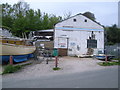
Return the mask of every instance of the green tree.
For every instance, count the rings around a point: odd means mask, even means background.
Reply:
[[[2,27],[2,5],[0,3],[0,27]]]
[[[29,5],[25,2],[18,2],[18,3],[13,5],[13,9],[14,13],[13,12],[14,17],[13,15],[14,19],[12,30],[12,33],[17,36],[22,37],[22,33],[26,32],[27,21],[26,18],[26,13],[29,9]]]
[[[14,21],[14,18],[12,17],[13,13],[13,8],[12,10],[11,4],[10,6],[7,2],[6,4],[2,4],[2,25],[4,26],[8,26],[6,27],[12,28],[12,25]]]
[[[95,15],[93,13],[89,12],[85,12],[84,14],[83,12],[83,15],[94,21],[96,20]]]
[[[42,29],[48,29],[49,27],[49,18],[48,13],[44,13],[42,21]]]
[[[5,27],[7,27],[11,29],[12,33],[16,36],[22,37],[22,34],[25,33],[28,35],[30,31],[34,31],[46,29],[52,29],[56,23],[62,20],[62,18],[60,16],[56,17],[55,15],[51,15],[50,13],[50,15],[47,13],[42,14],[40,10],[41,9],[36,10],[30,9],[28,4],[25,2],[17,2],[19,3],[12,5],[7,4],[9,3],[3,4],[2,5],[2,23],[3,21],[2,25]]]
[[[12,32],[15,36],[22,37],[22,32],[23,34],[26,30],[26,25],[27,23],[25,17],[23,17],[15,19],[14,24],[13,22]]]
[[[54,25],[62,20],[61,18],[63,18],[59,16],[59,17],[54,16],[56,15],[51,15],[49,18],[49,27],[50,29],[54,28]]]
[[[13,5],[14,14],[13,12],[14,18],[18,18],[21,17],[26,16],[26,13],[29,9],[29,4],[28,4],[25,2],[18,2],[18,3]]]
[[[120,43],[120,36],[119,38],[120,34],[120,29],[119,27],[118,29],[116,24],[112,25],[114,26],[108,27],[105,28],[107,36],[107,44],[111,44]]]

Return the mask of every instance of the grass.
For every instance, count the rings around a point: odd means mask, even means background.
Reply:
[[[120,61],[120,58],[115,58],[112,60],[116,60]]]
[[[62,68],[56,67],[54,68],[52,69],[54,70],[60,70]]]
[[[98,63],[99,65],[104,66],[109,66],[116,65],[120,65],[120,62],[102,62]]]
[[[4,67],[4,71],[2,72],[2,76],[4,74],[13,73],[18,71],[23,67],[27,65],[30,65],[32,63],[26,63],[28,64],[19,65],[15,65],[17,66],[9,65],[8,63],[8,65]]]
[[[23,67],[20,65],[15,66],[11,65],[8,65],[4,67],[4,70],[2,74],[13,73],[21,69]]]

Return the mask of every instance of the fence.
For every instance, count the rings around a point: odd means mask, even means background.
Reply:
[[[105,54],[107,54],[114,55],[116,59],[117,58],[120,58],[120,43],[118,43],[114,45],[105,46]]]

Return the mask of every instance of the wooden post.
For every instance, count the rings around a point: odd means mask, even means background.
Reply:
[[[107,56],[106,54],[105,62],[107,63],[108,59],[107,61]]]
[[[46,63],[47,65],[48,63],[48,58],[47,56]]]
[[[13,56],[10,55],[9,61],[10,65],[13,65]]]
[[[55,68],[57,68],[58,64],[58,58],[59,57],[55,56]]]

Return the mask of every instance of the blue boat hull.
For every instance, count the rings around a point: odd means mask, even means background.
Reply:
[[[99,55],[95,57],[100,60],[105,60],[106,58],[106,56],[99,56]],[[111,55],[107,55],[107,60],[110,60],[114,58],[116,56]]]
[[[107,57],[103,56],[96,56],[97,59],[105,59]]]
[[[13,61],[16,62],[21,62],[26,61],[30,58],[33,58],[34,57],[33,54],[29,54],[25,55],[13,55]],[[0,56],[0,62],[7,62],[5,63],[9,62],[10,55],[2,55],[4,56]]]

